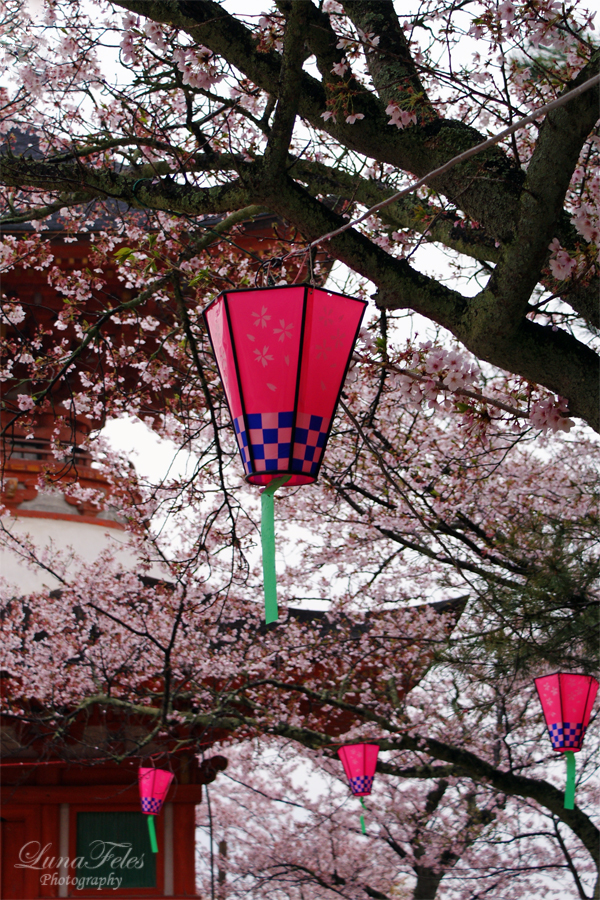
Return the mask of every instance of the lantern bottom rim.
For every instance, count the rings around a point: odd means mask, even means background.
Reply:
[[[280,486],[283,488],[312,484],[316,481],[316,477],[308,474],[294,472],[287,470],[277,470],[279,471],[259,472],[255,472],[245,476],[245,479],[247,483],[264,487],[269,485],[273,480],[284,477],[289,476],[289,480]]]

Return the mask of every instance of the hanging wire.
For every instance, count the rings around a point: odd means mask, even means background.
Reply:
[[[273,257],[262,261],[255,275],[255,287],[258,287],[258,282],[262,274],[265,281],[264,287],[274,287],[277,283],[273,274],[272,269],[282,267],[285,257]]]
[[[454,167],[490,147],[549,112],[564,105],[600,82],[600,75],[596,75],[568,91],[549,103],[542,106],[526,117],[519,120],[497,134],[456,156],[407,187],[368,209],[365,213],[309,243],[306,249],[291,251],[282,257],[274,257],[268,260],[262,260],[255,254],[226,237],[215,232],[215,235],[250,256],[260,264],[255,280],[256,287],[260,274],[266,270],[267,286],[274,286],[275,282],[270,270],[275,266],[281,267],[287,259],[308,254],[309,274],[310,285],[314,286],[314,263],[311,251],[321,244],[359,224],[379,210],[388,206]],[[189,215],[171,210],[161,210],[175,216],[184,218],[198,227],[203,227],[209,232],[213,231],[211,227],[195,221]],[[145,181],[154,182],[155,178],[146,177],[135,181],[132,188],[133,197],[142,205],[147,206],[137,197],[136,190],[138,185]]]
[[[366,220],[374,213],[390,205],[399,199],[414,192],[418,188],[427,184],[431,180],[445,173],[452,168],[478,154],[551,111],[562,106],[600,82],[600,75],[596,75],[568,91],[549,103],[542,106],[529,115],[519,120],[495,135],[452,158],[420,179],[405,188],[373,206],[357,218],[350,220],[338,228],[314,240],[308,245],[309,249],[315,248],[322,243],[333,238]],[[284,257],[283,261],[306,252],[307,251],[291,251]]]
[[[309,282],[312,287],[316,287],[315,278],[314,265],[315,267],[315,254],[313,254],[313,249],[309,244],[307,248],[309,278]]]

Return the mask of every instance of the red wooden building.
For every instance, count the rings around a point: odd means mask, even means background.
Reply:
[[[176,776],[162,811],[156,820],[157,854],[151,852],[145,817],[141,814],[137,778],[138,760],[125,761],[117,765],[107,760],[81,762],[75,757],[69,761],[36,758],[37,748],[19,758],[4,759],[2,767],[2,857],[1,894],[3,900],[68,897],[113,896],[117,898],[196,897],[195,878],[195,806],[202,801],[202,785],[214,780],[218,771],[227,766],[224,757],[214,757],[201,766],[192,751],[170,755],[169,764]],[[11,728],[5,730],[5,742],[10,742]]]
[[[151,853],[145,818],[141,813],[137,782],[139,759],[111,762],[111,749],[121,755],[130,731],[139,737],[144,722],[106,721],[96,709],[91,718],[74,726],[59,756],[53,752],[50,738],[28,731],[18,720],[3,716],[0,749],[0,786],[2,791],[0,895],[4,900],[107,895],[117,898],[195,897],[195,806],[202,801],[202,785],[211,782],[227,764],[223,756],[198,764],[197,752],[208,749],[214,740],[191,741],[186,751],[170,752],[168,747],[146,747],[147,754],[158,753],[157,765],[173,770],[176,776],[157,823],[158,854]],[[71,496],[70,486],[74,479],[83,487],[104,491],[108,499],[108,485],[79,444],[103,422],[79,416],[64,424],[60,438],[73,450],[68,466],[51,452],[51,437],[57,422],[52,412],[38,414],[34,428],[12,421],[17,393],[25,389],[17,363],[14,383],[6,382],[0,420],[3,430],[0,445],[2,467],[1,500],[10,515],[2,521],[16,535],[26,532],[42,544],[50,536],[58,545],[71,546],[85,558],[92,558],[112,540],[120,540],[125,561],[129,553],[124,528],[107,503],[101,508]],[[46,271],[23,265],[3,276],[2,293],[18,302],[27,316],[17,328],[46,331],[44,341],[53,342],[52,330],[65,299],[48,285]],[[234,239],[239,249],[265,260],[294,237],[290,229],[274,216],[262,215],[242,226]],[[90,266],[94,232],[66,235],[56,217],[51,217],[46,235],[55,262],[65,274]],[[48,574],[32,575],[9,552],[0,552],[0,568],[20,594],[59,587]],[[129,300],[132,295],[119,278],[118,267],[113,259],[103,267],[106,283],[102,297],[91,294],[87,303],[92,320],[109,302]],[[21,134],[12,152],[37,153],[35,139]],[[151,394],[147,413],[159,415],[167,398]],[[128,340],[126,330],[109,322],[106,330],[116,342]],[[68,396],[69,388],[58,382],[51,397],[55,407]],[[157,308],[150,299],[147,311],[160,316],[176,316],[176,308]],[[57,489],[49,494],[39,491],[40,476],[52,479]],[[109,230],[112,224],[104,211],[100,215],[96,230]],[[11,230],[16,237],[26,237],[31,226],[21,225]],[[96,361],[82,355],[78,365],[83,369]],[[3,336],[10,338],[14,325],[3,323]],[[298,278],[304,277],[298,262],[291,267]],[[217,223],[207,219],[204,228]]]

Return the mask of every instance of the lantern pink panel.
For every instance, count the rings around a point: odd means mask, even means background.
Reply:
[[[168,771],[154,768],[144,768],[140,767],[138,771],[138,780],[142,810],[142,812],[148,815],[157,815],[160,811],[166,798],[169,788],[174,777],[173,773]]]
[[[535,683],[541,702],[553,749],[560,752],[571,750],[575,752],[580,751],[590,718],[593,705],[598,689],[598,682],[594,677],[578,674],[557,673],[535,679]]]
[[[288,486],[311,483],[317,478],[331,426],[367,302],[305,285],[222,292],[205,310],[205,320],[224,388],[247,480],[251,483],[265,485],[275,478],[289,476]]]
[[[375,744],[361,743],[350,745],[345,745],[338,750],[338,754],[341,760],[353,794],[357,796],[367,795],[371,793],[377,762],[379,746]]]

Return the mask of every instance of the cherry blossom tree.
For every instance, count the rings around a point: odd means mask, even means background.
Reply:
[[[295,744],[264,739],[227,749],[229,764],[226,774],[211,793],[211,821],[204,806],[198,809],[198,824],[215,842],[212,873],[208,853],[201,854],[201,887],[208,896],[213,882],[215,896],[233,898],[245,896],[306,898],[406,898],[412,900],[433,900],[436,896],[452,898],[547,896],[591,896],[591,866],[554,816],[542,813],[530,804],[490,790],[488,786],[468,786],[439,764],[428,780],[418,775],[425,770],[409,763],[405,754],[384,752],[371,796],[365,798],[365,810],[351,796],[338,760],[306,753]],[[362,835],[358,817],[363,812],[366,835]]]
[[[579,765],[578,807],[563,809],[562,772],[554,768],[530,676],[547,667],[594,670],[597,609],[597,445],[580,419],[597,429],[597,133],[598,83],[576,93],[597,71],[591,14],[578,4],[567,12],[550,2],[422,6],[408,14],[389,2],[281,2],[257,18],[210,0],[27,5],[6,0],[1,42],[10,73],[2,88],[3,271],[15,288],[2,296],[5,395],[1,417],[7,449],[49,419],[54,460],[46,481],[70,482],[70,496],[101,508],[109,498],[79,483],[78,452],[93,454],[130,533],[135,572],[106,551],[93,566],[77,566],[69,553],[4,534],[15,553],[56,576],[58,592],[3,597],[5,710],[29,741],[44,735],[51,753],[66,753],[73,727],[93,712],[146,726],[126,750],[119,730],[95,741],[96,752],[143,756],[149,745],[225,742],[232,759],[230,789],[210,792],[213,838],[229,845],[221,883],[213,866],[212,887],[226,896],[434,897],[441,885],[449,897],[514,896],[549,889],[599,897],[593,882],[598,833],[590,814],[596,743],[591,728]],[[365,294],[373,283],[377,308],[360,337],[319,485],[291,492],[279,500],[280,546],[293,549],[279,573],[283,623],[271,630],[260,624],[256,496],[241,481],[236,445],[200,313],[209,298],[225,286],[326,277],[332,258],[346,264],[352,290]],[[191,475],[148,484],[98,434],[106,418],[128,414],[144,420],[192,461]],[[364,839],[342,781],[334,747],[361,738],[378,739],[383,750]],[[59,227],[66,246],[87,237],[86,264],[65,272],[51,238]],[[556,98],[568,101],[467,158],[454,159]],[[245,252],[247,226],[275,220],[265,253]],[[18,285],[33,272],[47,280],[50,299],[40,310]],[[285,612],[316,599],[328,602],[327,614]],[[410,185],[452,161],[415,191]],[[297,773],[311,773],[312,795]]]
[[[120,717],[121,724],[145,722],[136,744],[124,752],[122,728],[94,741],[94,753],[144,755],[149,744],[204,745],[225,737],[231,780],[211,793],[210,823],[203,807],[201,823],[229,845],[226,890],[264,895],[394,896],[399,889],[416,899],[435,896],[440,884],[449,896],[474,897],[489,888],[515,897],[556,877],[559,889],[591,898],[597,831],[587,813],[595,785],[597,747],[593,725],[578,760],[578,808],[563,809],[563,769],[554,765],[531,675],[556,664],[575,670],[594,667],[595,508],[594,447],[571,434],[549,437],[544,460],[522,438],[517,448],[489,435],[465,438],[455,413],[407,409],[415,438],[393,457],[386,444],[397,425],[386,413],[382,394],[379,435],[366,429],[380,374],[364,375],[336,429],[322,486],[300,490],[279,502],[278,519],[302,523],[301,560],[282,571],[281,594],[292,606],[308,598],[331,598],[328,613],[292,613],[273,629],[261,626],[259,566],[252,565],[254,499],[250,487],[237,486],[236,554],[232,550],[228,509],[199,498],[211,489],[208,466],[191,483],[142,484],[113,452],[104,462],[114,481],[113,500],[129,518],[140,561],[162,559],[166,576],[159,582],[125,569],[107,554],[78,573],[52,549],[21,545],[34,564],[51,568],[63,582],[59,595],[8,596],[4,602],[6,710],[31,739],[51,733],[49,751],[67,753],[71,724],[95,709]],[[360,837],[356,803],[349,803],[334,748],[357,739],[377,739],[383,750],[377,777],[380,790],[368,804],[369,837]],[[168,537],[159,521],[163,505],[174,507]],[[418,457],[429,478],[424,486],[409,461]],[[426,601],[443,595],[455,598],[437,608]],[[551,579],[576,587],[578,593],[558,590]],[[540,591],[537,610],[525,601]],[[349,433],[349,414],[360,427]],[[206,437],[197,437],[199,458]]]

